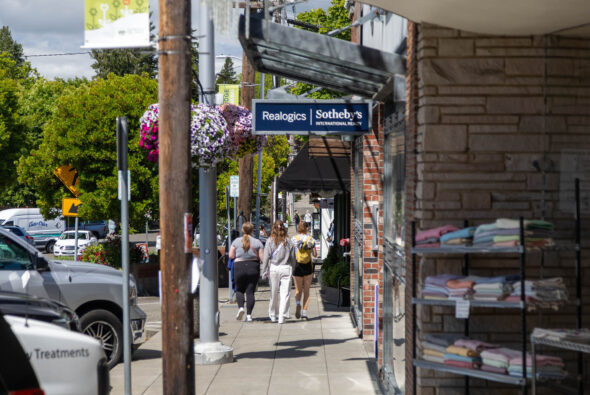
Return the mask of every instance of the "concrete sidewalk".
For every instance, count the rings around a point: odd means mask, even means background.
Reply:
[[[271,322],[268,318],[269,288],[261,286],[256,294],[256,303],[253,314],[253,322],[242,322],[235,319],[237,305],[221,304],[220,342],[233,348],[235,362],[222,365],[196,366],[196,394],[300,394],[304,393],[333,394],[380,394],[374,357],[367,352],[362,340],[358,338],[351,322],[347,308],[340,308],[322,301],[318,284],[312,284],[308,322],[295,319],[294,289],[291,298],[291,318],[281,325]],[[134,394],[163,394],[162,378],[161,331],[148,340],[136,353],[132,365],[132,388]],[[124,394],[123,363],[111,370],[112,394]],[[220,300],[225,299],[227,290],[220,289]]]

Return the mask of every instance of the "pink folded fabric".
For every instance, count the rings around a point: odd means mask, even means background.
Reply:
[[[470,362],[468,362],[452,360],[446,359],[448,360],[444,360],[444,364],[457,367],[471,369],[477,369],[478,365],[478,364]]]
[[[474,281],[464,280],[448,280],[446,284],[448,288],[453,289],[459,289],[463,288],[472,289],[475,283]]]
[[[558,366],[564,366],[562,358],[553,356],[541,355],[536,355],[536,361],[538,366],[545,366],[549,365]],[[522,366],[522,356],[518,357],[514,357],[509,360],[509,364],[515,366]],[[532,366],[532,356],[529,354],[527,354],[526,361],[527,367]]]
[[[520,302],[521,300],[521,299],[520,295],[510,295],[512,296],[508,296],[504,301],[511,302]],[[536,300],[535,298],[528,296],[525,295],[525,302],[535,302]]]
[[[460,339],[455,341],[454,345],[459,347],[463,347],[477,352],[480,352],[486,349],[498,348],[500,346],[473,339]]]
[[[481,358],[491,359],[504,362],[507,364],[509,363],[510,359],[515,358],[522,355],[523,352],[507,348],[496,348],[494,349],[485,350],[481,352]]]
[[[451,225],[445,225],[440,227],[439,227],[422,231],[417,233],[415,241],[419,241],[424,240],[431,238],[439,238],[443,235],[460,229],[456,227]]]
[[[500,368],[484,364],[480,366],[480,369],[486,371],[499,374],[507,374],[507,370],[504,368]]]

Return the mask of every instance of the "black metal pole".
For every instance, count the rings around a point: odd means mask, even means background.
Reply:
[[[576,288],[577,310],[577,328],[582,329],[582,297],[581,274],[581,234],[580,201],[580,182],[579,178],[575,178],[575,234],[576,266]],[[583,357],[582,353],[578,353],[577,360],[577,368],[578,394],[584,394],[583,368]]]
[[[526,343],[527,338],[526,333],[526,315],[525,292],[525,277],[526,249],[524,233],[524,220],[521,216],[519,221],[520,239],[520,269],[521,297],[521,331],[522,353],[522,360],[523,372],[522,374],[524,382],[523,389],[523,394],[527,395],[527,387],[526,380],[527,376],[526,353],[527,348]]]
[[[416,335],[417,333],[416,306],[412,301],[412,362],[413,380],[412,379],[413,386],[413,395],[417,395],[417,370],[414,362],[416,359]],[[412,221],[411,226],[412,252],[412,299],[416,298],[416,256],[414,252],[415,244],[415,236],[416,234],[415,221]]]
[[[463,269],[463,275],[468,277],[469,273],[469,254],[464,254]],[[465,381],[464,386],[465,387],[464,391],[466,395],[469,395],[470,391],[469,384],[470,381],[469,376],[465,376],[464,381]],[[464,324],[464,334],[467,338],[469,335],[469,318],[466,318]],[[464,222],[464,228],[468,228],[468,222],[466,219]]]

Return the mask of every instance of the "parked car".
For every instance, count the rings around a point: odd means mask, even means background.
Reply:
[[[45,395],[40,386],[37,376],[27,354],[21,345],[19,340],[13,332],[11,327],[0,313],[0,339],[2,339],[2,352],[0,352],[0,394],[18,394]]]
[[[122,271],[103,265],[81,262],[48,260],[37,250],[11,233],[0,228],[0,290],[17,292],[52,299],[65,304],[79,316],[82,332],[100,340],[105,350],[109,369],[122,358]],[[135,346],[145,341],[145,325],[146,315],[137,305],[137,292],[135,280],[131,275],[129,287],[131,339]]]
[[[81,332],[80,322],[76,313],[72,310],[60,302],[20,293],[4,291],[0,291],[0,312],[5,315],[22,316],[20,317],[30,318],[50,323],[60,326],[66,329]]]
[[[53,252],[54,256],[73,256],[75,253],[75,241],[76,231],[67,231],[62,233],[60,237],[53,247]],[[87,246],[99,244],[96,238],[90,231],[78,231],[78,253],[81,254]]]
[[[9,226],[20,226],[33,238],[35,246],[39,249],[51,253],[54,244],[57,239],[65,229],[65,222],[62,217],[51,219],[45,219],[41,213],[39,208],[16,208],[14,209],[7,209],[0,212],[0,225]]]
[[[108,233],[108,222],[104,220],[99,220],[97,221],[79,221],[78,230],[86,230],[91,232],[96,239],[100,239],[105,238]],[[71,231],[75,230],[75,225],[68,225],[65,230]]]
[[[33,237],[28,234],[25,229],[19,226],[2,225],[3,228],[13,233],[27,242],[32,245],[35,245]]]
[[[21,345],[35,371],[40,385],[46,395],[106,395],[110,392],[109,371],[106,361],[105,353],[99,341],[83,334],[67,330],[61,327],[34,319],[5,315],[4,318]]]

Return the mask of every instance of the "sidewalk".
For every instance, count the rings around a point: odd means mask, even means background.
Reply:
[[[268,286],[261,286],[256,294],[256,303],[253,314],[254,322],[242,322],[235,319],[236,305],[220,304],[220,342],[233,347],[235,363],[221,365],[196,365],[196,394],[300,394],[304,393],[333,394],[380,394],[374,357],[367,352],[362,340],[358,338],[352,325],[347,308],[340,308],[322,301],[318,284],[312,284],[308,322],[295,319],[294,289],[292,291],[291,318],[281,325],[271,322],[267,317],[269,294]],[[134,394],[162,394],[161,331],[148,340],[136,353],[132,365],[132,389]],[[119,363],[110,373],[112,389],[111,394],[124,394],[123,364]],[[220,299],[225,300],[227,290],[220,288]]]

